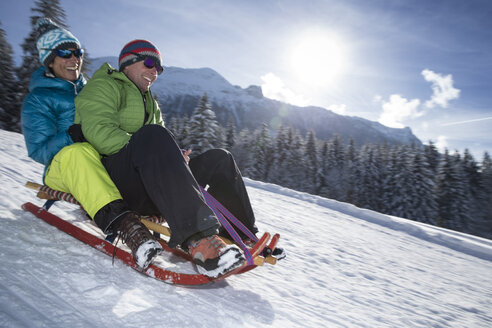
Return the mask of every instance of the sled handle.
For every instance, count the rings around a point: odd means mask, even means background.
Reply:
[[[34,182],[28,181],[25,185],[27,188],[39,191],[41,189],[42,185]]]

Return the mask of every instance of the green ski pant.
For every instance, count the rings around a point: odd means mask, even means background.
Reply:
[[[65,147],[56,154],[53,159],[45,174],[44,183],[51,188],[60,191],[72,194],[81,204],[84,209],[91,218],[105,205],[115,200],[122,199],[121,195],[102,164],[100,155],[88,142],[76,143]]]

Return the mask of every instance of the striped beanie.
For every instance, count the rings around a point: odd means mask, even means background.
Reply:
[[[81,45],[79,41],[75,36],[65,29],[59,26],[49,18],[40,18],[37,22],[35,28],[37,32],[37,45],[40,61],[43,65],[48,66],[55,58],[57,49],[67,49],[71,48],[80,49]]]
[[[150,57],[154,59],[161,66],[161,56],[159,50],[150,41],[137,39],[139,40],[134,40],[126,44],[123,48],[120,53],[119,60],[119,71],[121,72],[125,67],[142,60],[146,57]],[[143,56],[143,58],[135,55],[136,54]]]

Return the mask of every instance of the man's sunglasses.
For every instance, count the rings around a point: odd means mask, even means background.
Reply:
[[[81,49],[70,50],[64,49],[56,49],[56,55],[59,57],[67,59],[72,57],[72,53],[76,58],[79,58],[83,56],[85,50]],[[52,49],[48,49],[44,48],[43,50],[54,50]]]
[[[144,56],[136,53],[130,52],[132,54],[136,56],[139,60],[143,60],[144,66],[150,69],[155,67],[158,74],[159,75],[163,73],[164,68],[159,64],[153,58]]]

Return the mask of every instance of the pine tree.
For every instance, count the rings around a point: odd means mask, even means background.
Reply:
[[[412,184],[414,190],[411,208],[412,210],[412,216],[410,218],[424,223],[435,224],[435,220],[437,216],[437,204],[434,193],[435,190],[434,175],[432,171],[425,155],[421,149],[417,149],[412,160],[413,180]]]
[[[304,148],[304,163],[305,165],[302,169],[305,175],[304,179],[305,183],[304,189],[306,192],[313,193],[319,188],[319,165],[318,160],[317,141],[313,130],[309,130],[306,136],[306,144]]]
[[[412,206],[412,202],[415,192],[412,188],[412,184],[414,180],[412,173],[412,166],[411,168],[412,159],[411,148],[405,145],[397,146],[392,150],[391,161],[391,167],[389,171],[391,175],[389,184],[385,187],[386,193],[390,189],[391,198],[388,210],[388,213],[393,215],[407,218],[412,215],[410,211]]]
[[[378,155],[377,147],[373,145],[366,145],[361,149],[360,154],[361,173],[360,177],[362,184],[360,189],[364,192],[359,195],[359,201],[362,207],[371,209],[376,211],[380,210],[380,196],[382,192],[382,176],[380,170],[380,165]]]
[[[188,117],[186,114],[182,117],[176,116],[172,117],[169,121],[169,124],[166,124],[166,126],[173,134],[178,145],[179,145],[184,148],[184,143],[189,133],[188,121],[189,121]]]
[[[482,206],[484,203],[485,189],[479,168],[477,163],[468,149],[465,149],[462,162],[463,175],[464,181],[465,195],[467,195],[470,209],[468,227],[470,233],[476,234],[480,234],[482,227],[482,223],[484,219],[484,211]]]
[[[483,218],[484,218],[483,224],[481,227],[481,236],[492,239],[492,160],[489,154],[485,151],[483,158],[480,171],[481,173],[482,184],[484,187],[484,192],[483,203],[481,208],[483,208],[484,214]]]
[[[288,129],[283,126],[280,126],[276,133],[274,141],[274,149],[272,154],[273,160],[272,167],[275,168],[271,171],[270,178],[270,182],[283,186],[288,186],[290,178],[288,175],[288,166],[287,159],[289,155],[292,139],[289,139],[293,136],[289,133]]]
[[[451,228],[455,230],[464,232],[469,233],[469,226],[471,218],[470,214],[471,208],[471,196],[469,193],[470,188],[469,186],[469,182],[466,177],[463,165],[463,161],[459,153],[455,152],[453,156],[453,172],[455,176],[456,181],[455,190],[457,209],[455,217],[453,221],[453,225]]]
[[[189,134],[185,141],[184,146],[193,150],[192,155],[196,156],[210,149],[221,147],[222,143],[220,136],[220,128],[208,99],[208,95],[204,94],[199,101],[190,119],[189,126]]]
[[[288,188],[304,191],[305,190],[301,187],[305,185],[305,175],[303,171],[302,173],[302,168],[305,167],[305,159],[302,152],[304,141],[302,137],[298,132],[294,132],[292,128],[288,128],[288,138],[291,142],[287,155],[286,160],[286,166],[287,170],[286,172],[288,180],[287,185]]]
[[[469,209],[468,200],[465,193],[463,173],[459,154],[450,155],[447,148],[439,166],[436,187],[436,194],[439,212],[438,215],[438,225],[458,231],[467,231],[467,225]]]
[[[247,129],[242,129],[236,137],[234,146],[230,150],[233,155],[238,166],[241,171],[247,176],[247,172],[252,161],[252,149],[254,145],[252,133]]]
[[[230,150],[231,149],[233,148],[235,144],[236,132],[236,128],[234,120],[232,116],[231,116],[226,129],[225,144],[226,149]]]
[[[330,141],[325,144],[327,148],[322,150],[321,169],[325,186],[322,190],[323,195],[330,198],[339,200],[343,199],[344,192],[345,188],[343,186],[345,178],[344,174],[346,173],[344,169],[345,161],[344,159],[345,155],[341,139],[337,134]]]
[[[261,130],[258,130],[255,132],[254,145],[252,148],[253,155],[251,159],[252,161],[247,172],[248,176],[254,179],[266,182],[268,178],[271,166],[273,162],[271,141],[268,126],[264,123]]]
[[[36,46],[37,36],[37,31],[35,30],[35,26],[39,18],[44,17],[49,18],[61,27],[68,29],[66,22],[66,15],[58,0],[39,0],[34,2],[35,7],[30,10],[34,13],[30,18],[32,29],[28,37],[25,38],[24,42],[21,46],[24,52],[22,65],[17,70],[17,77],[19,81],[19,85],[20,99],[23,99],[29,91],[28,88],[31,76],[34,71],[41,66],[39,59],[39,54]]]
[[[329,169],[328,150],[329,146],[328,145],[328,141],[323,141],[321,148],[319,165],[320,167],[318,171],[319,172],[318,177],[319,182],[317,188],[314,193],[324,197],[328,197],[329,184],[328,179]]]
[[[20,123],[20,105],[19,96],[17,92],[17,82],[15,78],[15,71],[13,59],[13,50],[7,40],[5,32],[2,28],[0,23],[0,68],[1,66],[0,75],[0,129],[2,129],[17,132],[21,132]]]
[[[379,189],[379,193],[375,202],[377,206],[377,210],[384,213],[384,211],[387,205],[387,199],[385,199],[386,183],[390,170],[390,160],[391,150],[387,143],[382,144],[384,145],[377,145],[375,149],[375,157],[378,168],[379,178],[380,176]]]
[[[424,151],[427,163],[429,164],[429,170],[436,175],[439,164],[440,155],[435,144],[431,141],[429,141],[429,144],[424,146]]]
[[[356,177],[356,166],[357,158],[354,140],[351,138],[348,145],[344,155],[343,163],[343,179],[342,183],[343,187],[341,201],[343,201],[354,204],[356,203],[356,199],[355,190],[357,182]]]

